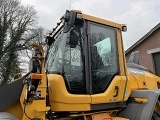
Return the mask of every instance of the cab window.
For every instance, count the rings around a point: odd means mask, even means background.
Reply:
[[[92,23],[89,24],[90,28],[90,39],[91,59],[91,67],[92,85],[92,91],[94,94],[99,93],[101,93],[105,91],[109,85],[113,78],[118,72],[119,71],[118,67],[116,43],[116,33],[115,28],[113,28],[106,26],[98,24]]]

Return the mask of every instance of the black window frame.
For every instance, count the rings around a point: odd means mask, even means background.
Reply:
[[[87,57],[88,61],[87,59],[88,64],[87,68],[89,72],[88,71],[89,75],[88,76],[90,89],[89,92],[91,95],[94,94],[99,94],[105,92],[115,76],[120,74],[119,58],[118,53],[118,45],[117,45],[118,43],[117,38],[117,34],[116,29],[117,29],[116,27],[112,27],[104,24],[92,22],[93,21],[86,21],[87,25],[86,24],[87,28],[86,27],[87,42],[88,46],[87,51],[88,49]],[[93,87],[92,84],[93,86],[92,82],[93,84],[92,70],[91,65],[92,67],[91,58],[91,45],[92,47],[91,35],[90,26],[91,24],[95,25],[109,28],[114,29],[115,29],[115,44],[116,50],[115,48],[116,55],[117,61],[116,59],[117,67],[117,71],[112,77],[109,82],[104,91],[98,93],[94,93],[93,91]]]

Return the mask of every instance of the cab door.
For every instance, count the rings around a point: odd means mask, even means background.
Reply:
[[[90,45],[90,82],[92,87],[91,92],[91,104],[108,103],[122,101],[126,80],[126,76],[122,76],[120,75],[120,71],[118,51],[117,29],[113,27],[110,27],[105,25],[89,22],[88,27],[89,25],[89,38],[88,38]]]

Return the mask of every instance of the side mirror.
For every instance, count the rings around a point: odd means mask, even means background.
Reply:
[[[71,48],[75,48],[78,44],[78,40],[79,38],[77,34],[71,31],[70,34],[70,38],[69,43]]]
[[[33,73],[41,73],[41,64],[39,60],[35,59],[30,59],[29,64],[29,71]]]

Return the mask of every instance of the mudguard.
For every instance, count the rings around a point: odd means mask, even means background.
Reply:
[[[118,114],[119,117],[122,117],[129,118],[129,120],[151,120],[153,117],[154,109],[158,100],[158,99],[160,95],[160,89],[156,89],[158,90],[136,90],[132,91],[129,99],[127,102],[127,107]],[[147,98],[148,100],[148,102],[144,102],[140,103],[134,101],[134,98]],[[160,120],[160,117],[157,119]]]

